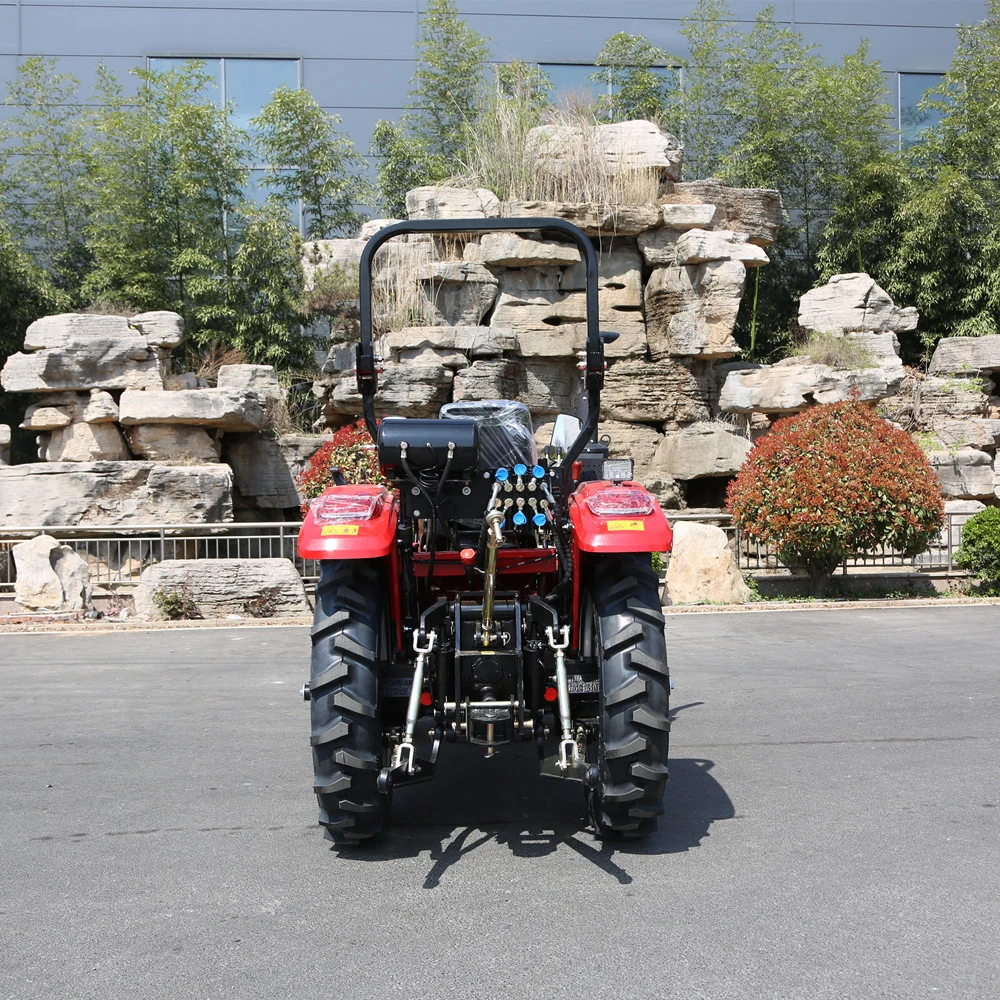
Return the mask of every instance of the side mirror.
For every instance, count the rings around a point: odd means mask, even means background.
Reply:
[[[581,421],[577,417],[561,414],[556,419],[550,444],[551,449],[558,453],[566,453],[572,444],[580,434],[582,427]]]

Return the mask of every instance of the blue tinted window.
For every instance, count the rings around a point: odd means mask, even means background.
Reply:
[[[547,73],[553,82],[553,101],[558,104],[561,99],[571,96],[592,102],[596,100],[599,94],[607,92],[607,86],[603,87],[588,78],[599,70],[594,65],[567,64],[542,64],[541,69]]]
[[[298,61],[288,59],[228,59],[224,61],[225,89],[225,99],[233,105],[233,117],[235,124],[244,129],[249,128],[249,120],[257,115],[278,88],[284,86],[294,89],[298,89]]]
[[[940,122],[941,116],[939,112],[930,110],[921,110],[918,106],[926,91],[938,85],[942,79],[942,74],[900,73],[899,78],[901,148],[907,148],[922,141],[924,131],[934,127]]]

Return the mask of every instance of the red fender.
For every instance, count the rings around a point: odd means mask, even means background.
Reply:
[[[572,551],[574,570],[572,604],[572,644],[578,645],[582,568],[581,553],[605,554],[610,553],[669,552],[672,545],[672,532],[658,501],[640,484],[633,482],[616,484],[606,481],[582,483],[569,499],[569,512],[572,529]],[[622,508],[632,507],[625,512],[610,513],[604,516],[594,512],[587,501],[600,499],[602,493],[605,504],[613,506],[617,500],[623,499]],[[627,490],[629,494],[615,493]]]
[[[569,499],[569,513],[573,531],[573,543],[580,551],[595,553],[668,552],[672,545],[672,533],[665,515],[656,499],[642,486],[634,481],[616,484],[606,481],[582,483]],[[603,516],[591,509],[591,503],[600,511],[602,500],[610,512]],[[619,510],[613,510],[618,501],[622,501]]]
[[[299,533],[298,551],[301,558],[317,560],[342,559],[368,559],[384,557],[395,551],[395,539],[398,514],[398,500],[383,487],[374,485],[331,486],[316,500],[312,501]],[[372,509],[370,516],[365,516],[365,500],[370,500]],[[360,510],[360,516],[351,516],[352,501]],[[338,510],[338,499],[342,501]]]

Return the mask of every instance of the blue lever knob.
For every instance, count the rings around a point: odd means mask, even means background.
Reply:
[[[542,479],[545,475],[545,470],[541,466],[535,465],[532,469],[532,476],[536,479]]]
[[[516,476],[524,476],[527,472],[527,465],[519,463],[514,466],[513,471]]]
[[[532,518],[533,524],[538,527],[542,527],[545,526],[547,520],[545,515],[541,513],[536,513]]]
[[[522,511],[517,511],[512,518],[514,525],[519,526],[523,526],[527,521],[526,515]]]
[[[500,468],[495,473],[495,480],[502,482],[506,481],[509,477],[509,471],[505,468]]]

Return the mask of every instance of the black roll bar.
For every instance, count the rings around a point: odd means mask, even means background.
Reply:
[[[358,390],[362,397],[364,418],[369,433],[377,444],[377,429],[374,400],[378,387],[378,376],[372,337],[372,270],[375,254],[384,243],[396,236],[418,233],[470,233],[520,231],[560,234],[572,240],[581,251],[586,267],[586,300],[587,334],[584,384],[587,390],[588,416],[565,458],[562,472],[563,498],[567,497],[572,464],[596,433],[600,411],[600,393],[604,383],[604,353],[599,323],[597,254],[591,241],[581,229],[562,218],[530,218],[510,219],[462,219],[402,221],[383,228],[369,239],[361,255],[359,268],[360,338],[356,348],[356,373]]]

